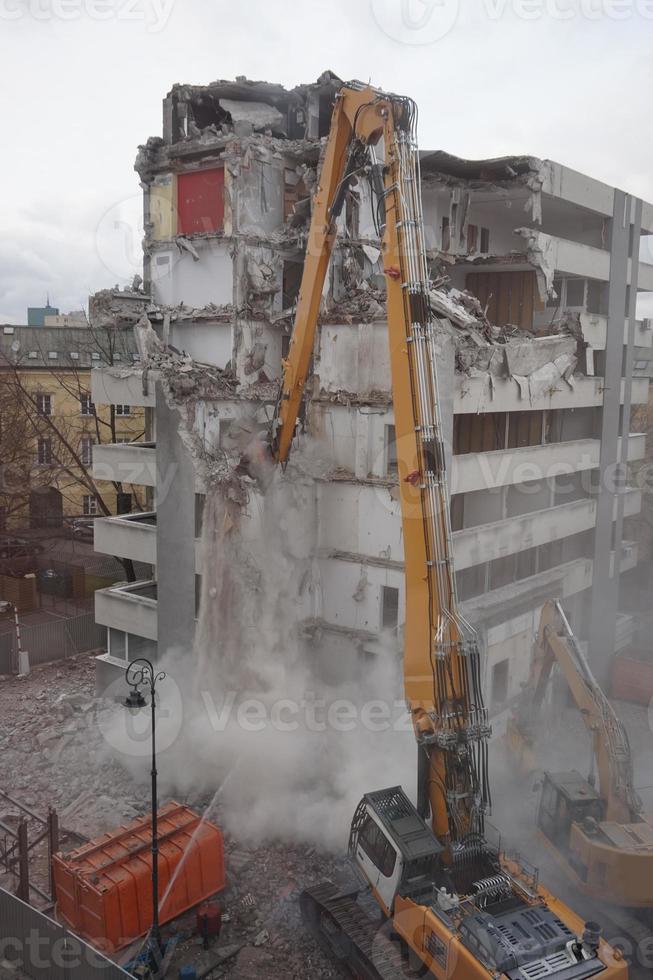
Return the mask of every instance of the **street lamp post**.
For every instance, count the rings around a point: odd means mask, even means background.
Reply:
[[[152,865],[152,925],[150,933],[150,946],[156,960],[156,965],[159,966],[162,947],[159,920],[158,881],[158,806],[156,752],[156,686],[159,680],[165,679],[166,675],[163,671],[156,672],[151,662],[144,658],[139,658],[130,663],[126,671],[126,680],[131,689],[125,700],[125,706],[135,713],[146,706],[147,702],[140,689],[143,685],[150,690],[151,718],[152,729],[151,740],[151,786],[152,808],[152,841],[151,845]]]

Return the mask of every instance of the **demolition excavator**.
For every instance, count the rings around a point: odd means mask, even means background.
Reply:
[[[300,293],[271,436],[271,454],[280,465],[286,464],[296,431],[311,360],[323,288],[343,206],[354,181],[369,180],[387,287],[387,314],[405,558],[406,619],[403,678],[418,748],[416,808],[400,786],[367,792],[353,815],[348,853],[364,887],[347,892],[328,881],[301,893],[302,915],[345,970],[364,980],[398,980],[410,974],[450,980],[542,980],[579,980],[600,975],[605,980],[626,980],[625,960],[602,939],[600,925],[584,922],[539,884],[537,876],[499,853],[486,839],[485,816],[490,804],[487,764],[490,727],[483,701],[479,652],[474,631],[461,614],[457,599],[436,366],[436,334],[430,306],[416,131],[417,109],[411,99],[383,93],[361,83],[348,83],[337,93],[314,201]]]
[[[592,769],[587,780],[576,771],[543,774],[537,820],[538,827],[562,869],[579,891],[596,899],[627,908],[653,909],[653,826],[644,814],[641,800],[634,787],[632,756],[627,732],[597,681],[558,601],[549,601],[543,607],[529,679],[507,724],[506,744],[517,760],[520,773],[526,775],[537,770],[536,747],[540,738],[541,710],[554,666],[558,665],[592,740]]]

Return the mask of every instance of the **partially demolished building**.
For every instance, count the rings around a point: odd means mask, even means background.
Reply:
[[[562,596],[577,628],[603,664],[629,640],[629,618],[617,613],[619,575],[637,565],[637,543],[627,539],[628,519],[640,510],[640,491],[627,486],[615,494],[614,466],[644,457],[644,436],[629,434],[630,406],[647,401],[648,379],[631,377],[635,349],[651,347],[651,326],[636,319],[637,291],[653,290],[653,266],[639,261],[640,236],[653,233],[653,206],[557,164],[528,157],[472,162],[440,152],[422,153],[423,199],[433,285],[431,300],[441,336],[440,380],[447,433],[458,585],[468,617],[479,629],[486,649],[488,697],[496,708],[516,693],[527,676],[533,632],[545,598]],[[144,287],[135,307],[142,353],[138,368],[94,370],[93,401],[146,406],[152,442],[98,447],[94,464],[99,474],[153,488],[151,513],[96,520],[96,549],[152,564],[151,580],[114,586],[96,593],[96,620],[108,627],[108,651],[99,661],[100,683],[135,656],[192,645],[199,591],[199,542],[204,494],[221,480],[255,536],[259,490],[250,465],[270,425],[299,289],[313,193],[339,80],[327,72],[314,84],[293,89],[245,80],[173,88],[163,102],[163,134],[140,147],[136,163],[145,199]],[[377,203],[363,177],[347,195],[337,247],[330,267],[298,445],[286,475],[294,489],[283,517],[284,568],[305,636],[332,662],[344,666],[375,652],[380,641],[400,635],[403,614],[401,529]]]

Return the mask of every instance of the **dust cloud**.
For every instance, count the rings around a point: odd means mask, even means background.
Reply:
[[[159,664],[170,678],[160,685],[161,709],[156,738],[164,747],[159,759],[161,791],[180,797],[218,793],[222,827],[253,844],[270,839],[305,842],[342,853],[355,807],[365,792],[399,784],[414,796],[416,746],[402,691],[401,659],[388,641],[373,655],[324,647],[319,633],[305,627],[320,606],[319,564],[315,558],[314,482],[310,478],[292,479],[276,474],[264,494],[249,494],[246,519],[242,519],[243,501],[225,485],[207,496],[203,519],[200,609],[193,652],[170,651]],[[172,681],[181,691],[183,722],[165,712],[165,684]],[[146,760],[130,760],[143,769]]]

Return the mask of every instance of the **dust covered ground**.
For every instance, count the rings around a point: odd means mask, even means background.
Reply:
[[[0,789],[45,818],[50,806],[58,811],[66,850],[149,811],[149,778],[145,767],[140,781],[106,753],[102,734],[103,718],[121,707],[94,698],[94,660],[84,656],[34,669],[27,678],[0,677]],[[283,846],[275,843],[252,847],[232,836],[226,837],[228,889],[220,898],[225,920],[220,938],[205,951],[196,931],[195,914],[189,914],[163,931],[176,937],[176,947],[167,975],[177,977],[180,966],[192,963],[203,969],[225,957],[206,977],[265,978],[329,978],[341,975],[302,925],[298,903],[299,892],[305,885],[327,878],[340,879],[346,876],[345,860],[307,846]],[[47,887],[47,855],[40,847],[31,859],[31,880],[43,888]],[[19,811],[0,796],[0,819],[15,827]],[[209,799],[190,795],[178,800],[202,812]],[[13,891],[16,879],[0,870],[0,886]],[[220,826],[220,808],[218,803],[213,820]],[[162,793],[160,806],[168,800]]]

